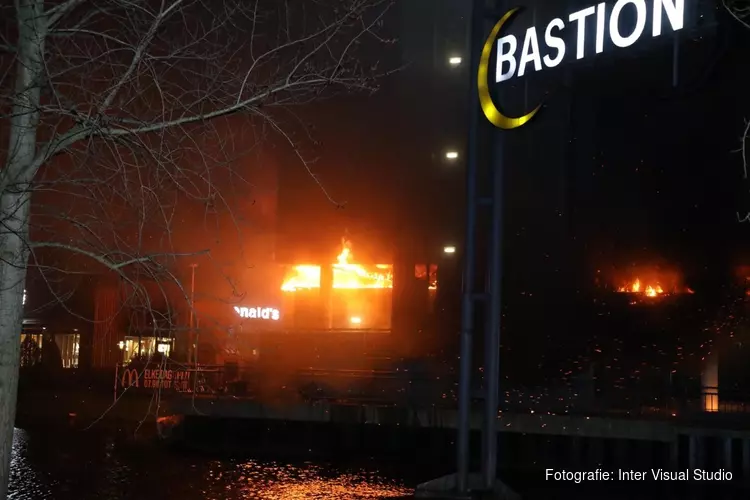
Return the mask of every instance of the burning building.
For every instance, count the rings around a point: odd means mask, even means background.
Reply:
[[[631,304],[646,303],[654,303],[657,299],[684,294],[692,294],[693,290],[683,285],[681,276],[677,271],[655,268],[640,268],[634,269],[627,273],[617,273],[616,277],[610,281],[614,290],[619,294],[624,294],[629,300]]]
[[[378,363],[418,354],[422,356],[438,349],[439,341],[435,318],[443,302],[454,298],[438,296],[438,264],[414,263],[409,259],[395,257],[393,264],[385,259],[369,259],[360,256],[350,240],[345,238],[338,249],[325,258],[310,259],[300,258],[299,263],[282,266],[277,278],[265,288],[267,293],[244,298],[243,303],[234,305],[235,330],[239,361],[257,355],[257,361],[271,370],[280,371],[314,367],[329,369],[353,369],[370,368]]]
[[[288,328],[298,330],[320,329],[329,330],[363,329],[370,330],[390,330],[392,325],[393,279],[393,264],[378,264],[366,265],[353,262],[352,243],[344,238],[342,248],[334,263],[327,265],[296,265],[291,267],[281,286],[283,308],[286,313],[281,323]]]
[[[586,345],[578,345],[578,357],[571,366],[591,373],[597,396],[613,408],[627,409],[647,399],[663,403],[677,393],[689,392],[697,396],[700,390],[701,362],[712,334],[705,329],[711,322],[714,312],[706,306],[706,293],[696,293],[688,286],[682,274],[673,267],[652,265],[633,267],[618,271],[597,273],[599,287],[592,297],[595,314],[585,313],[591,319],[580,327],[588,333],[584,338]]]
[[[658,297],[665,294],[664,288],[657,282],[653,284],[643,284],[639,278],[636,278],[632,283],[628,283],[627,285],[619,287],[617,291],[623,293],[642,294],[647,297]]]

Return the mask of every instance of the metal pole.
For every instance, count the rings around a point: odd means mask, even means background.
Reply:
[[[680,32],[678,31],[674,33],[673,48],[673,52],[672,59],[673,57],[672,74],[672,82],[673,88],[678,88],[680,84],[680,78],[679,80],[680,72]]]
[[[192,276],[191,274],[191,294],[190,305],[189,326],[192,332],[194,318],[194,313],[193,309],[194,301],[195,276],[195,270],[197,266],[196,264],[190,264]]]
[[[194,357],[197,365],[197,355],[194,355],[196,350],[194,343],[194,333],[193,329],[194,323],[194,303],[195,281],[195,270],[198,265],[194,263],[190,265],[192,274],[191,277],[191,296],[190,300],[189,323],[189,347],[188,351],[189,355],[188,361],[189,360]]]
[[[501,317],[502,313],[501,293],[502,289],[502,237],[504,154],[503,140],[504,134],[500,131],[494,131],[493,144],[492,173],[493,181],[492,218],[492,234],[489,258],[489,295],[490,307],[485,338],[485,387],[486,385],[484,440],[482,463],[483,484],[486,489],[493,489],[495,484],[497,463],[497,421],[499,402]]]
[[[499,391],[500,373],[499,366],[502,305],[501,299],[502,283],[502,228],[503,206],[504,146],[505,132],[494,129],[492,136],[491,174],[492,178],[492,201],[491,238],[488,256],[488,270],[489,314],[487,318],[484,342],[485,352],[485,399],[482,456],[482,485],[485,490],[491,491],[495,488],[497,468],[497,421],[499,402]],[[499,99],[499,91],[495,90],[495,98]],[[527,87],[524,92],[529,93]],[[536,8],[533,15],[536,17]]]
[[[462,309],[460,340],[460,363],[458,405],[457,476],[457,488],[460,493],[468,492],[469,458],[470,412],[474,316],[475,263],[476,257],[475,240],[477,200],[477,183],[479,104],[476,67],[478,67],[482,44],[481,39],[483,24],[482,0],[474,0],[472,8],[472,20],[470,34],[471,55],[469,71],[471,76],[470,80],[469,131],[467,148],[466,179],[467,188],[466,227],[464,250],[464,263]]]

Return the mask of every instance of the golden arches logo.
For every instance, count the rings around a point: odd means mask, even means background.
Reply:
[[[139,375],[136,369],[125,369],[121,377],[121,386],[124,387],[130,387],[135,386],[133,387],[139,388]],[[127,386],[126,386],[125,381],[127,377],[128,382]]]
[[[533,110],[527,114],[520,117],[509,117],[503,114],[494,104],[490,93],[488,79],[491,52],[499,33],[504,26],[521,8],[514,8],[505,14],[497,23],[493,28],[482,49],[479,65],[478,74],[478,88],[480,104],[484,114],[489,121],[497,127],[506,130],[518,128],[529,122],[537,113],[541,108],[541,103]]]

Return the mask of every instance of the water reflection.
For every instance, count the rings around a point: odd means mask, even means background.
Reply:
[[[413,490],[406,488],[403,483],[371,468],[343,469],[314,463],[290,464],[264,461],[208,460],[201,457],[178,455],[153,446],[121,445],[108,436],[70,431],[57,433],[47,430],[15,430],[9,500],[73,499],[122,500],[128,499],[231,500],[251,499],[278,500],[324,499],[329,500],[357,500],[408,497]]]
[[[210,476],[219,482],[229,481],[242,489],[242,498],[255,498],[267,500],[336,499],[366,499],[404,497],[409,491],[393,482],[378,476],[377,472],[362,470],[342,474],[308,462],[302,467],[286,464],[263,463],[252,461],[247,463],[226,465],[218,462],[213,463]]]

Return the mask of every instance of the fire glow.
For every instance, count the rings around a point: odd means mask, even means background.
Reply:
[[[665,295],[664,288],[658,283],[648,284],[650,283],[643,284],[639,278],[636,278],[633,282],[618,288],[618,292],[623,293],[641,294],[647,297],[657,297]]]
[[[626,276],[620,275],[619,279],[614,279],[615,286],[615,290],[619,293],[629,294],[632,298],[649,299],[657,299],[669,296],[687,294],[694,294],[693,290],[685,286],[681,274],[673,269],[650,269],[642,268]]]
[[[337,262],[332,265],[333,271],[333,289],[376,289],[393,288],[392,265],[378,264],[369,269],[365,266],[351,262],[352,258],[351,243],[344,239],[342,252],[337,256]],[[320,288],[321,278],[321,267],[314,265],[298,265],[294,266],[282,285],[281,290],[285,292],[294,292],[301,289],[311,289]]]

